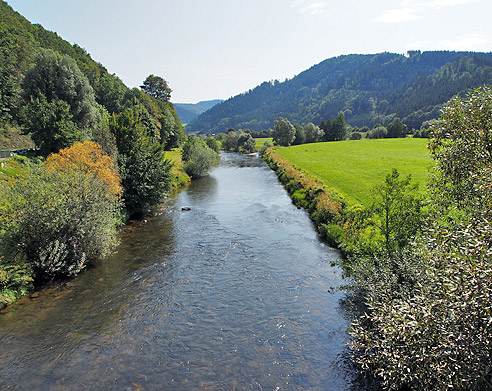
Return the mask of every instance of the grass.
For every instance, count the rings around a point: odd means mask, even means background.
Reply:
[[[265,142],[265,141],[269,141],[273,143],[272,138],[255,138],[255,150],[257,151],[262,147]]]
[[[382,183],[393,168],[397,168],[401,176],[412,175],[413,182],[419,183],[420,192],[424,192],[426,183],[428,179],[428,169],[432,163],[427,147],[427,139],[405,138],[403,139],[385,139],[332,142],[298,145],[298,146],[278,148],[276,153],[324,184],[341,192],[349,201],[359,203],[368,206],[371,202],[371,189],[375,186]]]
[[[173,162],[173,166],[171,171],[173,175],[174,175],[176,179],[174,185],[175,187],[179,187],[185,184],[190,182],[190,178],[183,170],[183,162],[181,156],[181,148],[176,148],[172,150],[165,152],[165,158]]]

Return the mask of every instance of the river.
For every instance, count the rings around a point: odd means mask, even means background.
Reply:
[[[220,166],[167,201],[157,216],[141,222],[135,222],[122,229],[120,245],[114,255],[67,282],[50,285],[0,312],[0,390],[11,390],[349,390],[352,379],[339,363],[347,341],[347,319],[339,304],[344,294],[331,291],[342,283],[341,271],[330,264],[340,255],[320,241],[306,212],[295,207],[273,173],[258,157],[223,153]]]

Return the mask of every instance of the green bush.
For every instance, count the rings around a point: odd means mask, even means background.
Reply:
[[[182,153],[182,157],[184,164],[184,171],[190,176],[195,179],[205,176],[212,167],[217,163],[219,158],[218,153],[213,150],[202,140],[196,137],[189,137],[188,141],[183,146]]]
[[[14,263],[17,258],[31,264],[38,279],[51,279],[57,277],[76,275],[90,263],[109,254],[116,244],[116,226],[119,217],[120,203],[117,199],[100,180],[94,177],[78,173],[64,173],[35,168],[32,172],[21,179],[0,185],[0,254],[8,265]]]

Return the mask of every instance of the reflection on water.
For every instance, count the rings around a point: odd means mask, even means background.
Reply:
[[[339,271],[329,265],[339,254],[320,243],[307,215],[294,207],[273,173],[256,157],[226,154],[211,175],[196,182],[167,202],[161,215],[148,221],[135,223],[122,229],[122,242],[116,254],[72,281],[51,286],[0,313],[0,389],[27,390],[329,390],[348,390],[350,381],[336,364],[345,345],[347,324],[339,305],[341,293],[330,294],[329,290],[342,282]]]

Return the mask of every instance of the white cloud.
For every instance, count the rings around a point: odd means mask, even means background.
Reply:
[[[441,40],[439,43],[440,46],[446,49],[453,50],[466,50],[485,51],[490,49],[491,44],[490,39],[479,34],[475,32],[450,40]]]
[[[397,9],[387,10],[380,16],[373,20],[376,22],[385,23],[399,23],[417,20],[424,17],[417,15],[418,9],[410,8],[403,8]]]
[[[327,13],[328,9],[330,8],[330,4],[325,1],[301,0],[294,0],[292,4],[293,7],[303,14],[312,15],[319,15]]]

